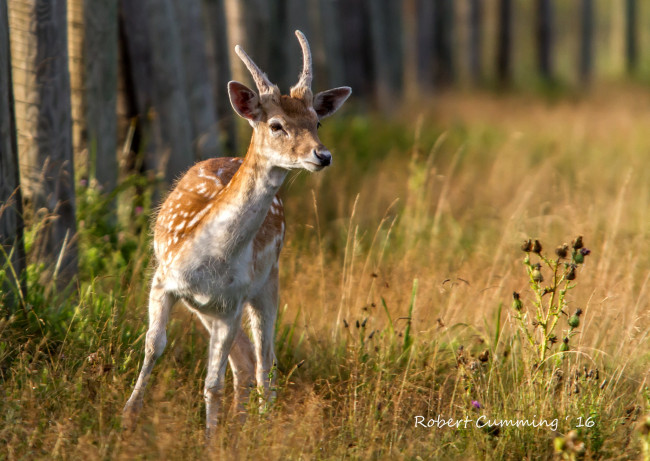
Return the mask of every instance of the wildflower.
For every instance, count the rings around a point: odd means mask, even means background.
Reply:
[[[578,267],[574,264],[570,264],[570,269],[566,276],[566,279],[570,281],[575,279],[576,277],[576,267]]]
[[[540,269],[541,269],[541,265],[542,264],[538,263],[533,266],[532,277],[533,281],[538,282],[536,283],[541,283],[544,279],[542,275]]]
[[[471,403],[472,407],[478,410],[479,409],[482,407],[480,403],[476,400],[472,400]]]
[[[520,297],[519,293],[515,292],[513,292],[513,301],[512,305],[513,309],[517,311],[521,311],[523,307],[523,304],[520,298]]]
[[[574,329],[578,327],[580,323],[580,320],[578,316],[577,315],[573,315],[568,319],[568,323],[571,328]]]
[[[478,355],[478,357],[479,361],[484,363],[488,361],[490,353],[489,354],[489,350],[486,349],[486,350]]]
[[[577,308],[574,315],[579,317],[581,316],[583,312],[582,309],[578,308],[578,310]]]
[[[555,250],[556,255],[560,258],[566,258],[566,257],[568,253],[568,244],[564,243],[563,245],[557,247]]]
[[[85,178],[81,178],[79,182],[80,186],[86,188],[88,184],[88,180]]]
[[[522,251],[527,252],[527,253],[532,251],[533,245],[531,240],[529,239],[527,240],[525,240],[521,246]]]
[[[582,236],[578,236],[572,243],[572,245],[573,249],[578,250],[582,248],[583,248],[583,243]]]
[[[136,206],[134,210],[136,216],[138,216],[142,214],[143,212],[143,207],[141,206]]]
[[[532,249],[533,252],[539,254],[540,254],[542,250],[542,246],[540,242],[536,239],[533,244]]]
[[[560,352],[567,352],[569,349],[569,338],[567,337],[565,337],[560,347]]]
[[[573,253],[573,261],[577,264],[582,264],[584,261],[584,255],[579,251]]]

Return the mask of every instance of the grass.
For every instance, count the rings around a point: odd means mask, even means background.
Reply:
[[[134,383],[143,355],[148,279],[151,275],[147,200],[133,207],[133,188],[144,186],[137,177],[117,191],[121,219],[106,219],[106,199],[92,187],[79,188],[80,276],[73,294],[64,297],[42,280],[43,267],[30,265],[28,297],[14,315],[0,320],[0,457],[10,459],[167,459],[188,458],[316,459],[549,458],[647,458],[647,427],[639,424],[650,414],[648,316],[650,174],[648,93],[621,88],[600,91],[598,96],[545,101],[522,95],[497,97],[483,94],[443,94],[422,111],[397,113],[393,119],[350,115],[326,121],[320,135],[334,154],[334,165],[320,175],[294,174],[284,187],[288,240],[282,256],[280,313],[276,331],[278,363],[278,399],[268,414],[251,413],[243,425],[226,416],[210,449],[204,444],[202,391],[206,362],[206,336],[199,324],[177,305],[168,329],[168,346],[154,371],[139,424],[133,435],[122,432],[119,415]],[[534,330],[535,302],[553,273],[543,267],[545,282],[535,283],[520,247],[524,239],[540,239],[551,256],[553,248],[582,234],[591,252],[578,269],[574,285],[561,300],[565,315],[553,309],[553,332]],[[486,420],[542,422],[542,427],[520,426],[475,427]],[[570,335],[570,351],[561,352],[559,343],[545,347],[551,333],[560,339]],[[448,419],[473,421],[455,428],[437,426]],[[566,320],[580,307],[580,325],[571,329]],[[520,294],[523,311],[511,307],[513,291]],[[30,223],[27,248],[36,237],[37,223]],[[415,427],[419,415],[434,427]],[[523,333],[532,330],[533,344]]]

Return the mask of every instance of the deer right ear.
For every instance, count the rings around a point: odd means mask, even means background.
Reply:
[[[229,99],[234,110],[242,117],[250,121],[255,122],[260,121],[262,114],[259,97],[255,92],[244,85],[236,81],[230,81],[228,84]]]

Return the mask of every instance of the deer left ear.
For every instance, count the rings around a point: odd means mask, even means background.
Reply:
[[[313,107],[320,119],[324,118],[331,115],[338,110],[350,95],[352,91],[350,87],[340,87],[321,92],[315,95],[313,102]]]
[[[235,81],[230,81],[228,84],[229,99],[234,110],[242,117],[252,122],[258,122],[261,118],[262,112],[258,95],[252,90],[240,83]]]

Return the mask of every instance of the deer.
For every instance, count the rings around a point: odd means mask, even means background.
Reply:
[[[312,94],[312,59],[309,44],[304,34],[297,30],[295,34],[302,49],[303,67],[297,83],[290,88],[289,95],[283,95],[238,44],[234,50],[251,74],[258,93],[238,81],[230,81],[226,87],[233,110],[252,126],[252,138],[244,158],[213,158],[195,164],[177,182],[161,206],[154,223],[153,246],[156,264],[149,295],[148,322],[142,367],[133,391],[123,410],[123,425],[132,429],[142,408],[144,391],[156,361],[162,354],[167,342],[166,329],[172,307],[179,301],[199,319],[209,334],[207,370],[204,387],[206,436],[210,437],[215,433],[227,364],[232,369],[235,401],[245,401],[250,390],[256,385],[262,402],[275,400],[275,373],[274,334],[279,298],[279,259],[286,231],[283,203],[277,193],[290,170],[320,171],[332,164],[332,153],[321,143],[317,131],[321,120],[337,111],[351,94],[351,88],[344,86]],[[252,342],[242,325],[243,313],[248,317]]]

